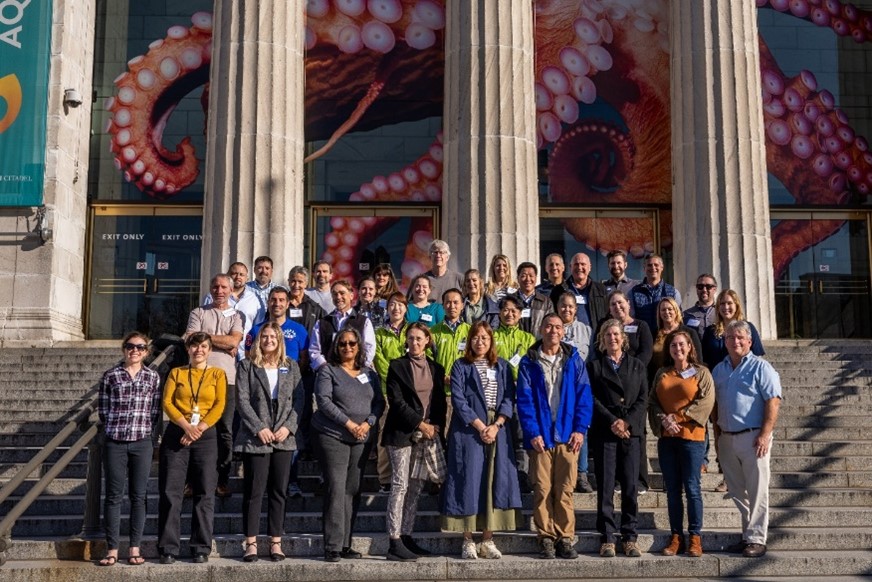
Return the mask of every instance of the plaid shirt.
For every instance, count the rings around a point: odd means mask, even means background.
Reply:
[[[131,377],[120,363],[104,373],[99,385],[98,413],[107,437],[117,441],[131,442],[151,437],[154,428],[157,427],[161,410],[161,396],[159,375],[154,371],[146,367],[141,368],[135,379]]]

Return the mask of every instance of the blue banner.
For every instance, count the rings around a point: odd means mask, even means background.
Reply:
[[[46,117],[50,60],[51,32],[51,0],[0,0],[0,206],[37,206],[43,203],[46,139]]]

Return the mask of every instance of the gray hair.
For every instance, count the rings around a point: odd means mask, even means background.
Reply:
[[[298,274],[302,274],[307,281],[308,281],[310,275],[309,271],[306,267],[302,266],[295,266],[289,271],[288,279],[294,278],[293,277]]]
[[[725,336],[732,331],[734,336],[736,332],[742,332],[746,337],[751,338],[751,329],[750,325],[747,321],[743,320],[734,320],[726,325],[725,332]]]
[[[448,244],[443,240],[438,239],[434,239],[429,245],[428,252],[431,253],[434,251],[444,251],[449,257],[451,254],[450,249]]]
[[[210,281],[210,287],[213,286],[218,279],[225,279],[232,288],[233,284],[233,280],[228,274],[224,273],[218,273],[213,276]]]

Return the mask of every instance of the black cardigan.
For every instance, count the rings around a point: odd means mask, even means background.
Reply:
[[[390,362],[386,380],[386,388],[388,403],[388,409],[381,440],[382,446],[408,447],[412,445],[411,436],[424,417],[425,408],[419,399],[413,383],[410,356],[405,355]],[[427,360],[433,381],[433,390],[430,405],[429,423],[440,427],[440,438],[444,432],[447,413],[447,398],[444,385],[445,371],[441,365],[428,358]]]
[[[644,431],[647,411],[648,387],[646,367],[637,359],[625,353],[617,374],[605,355],[588,363],[588,369],[594,402],[594,412],[590,433],[591,437],[603,440],[619,440],[611,430],[611,424],[618,419],[623,419],[629,424],[631,436],[641,436]]]

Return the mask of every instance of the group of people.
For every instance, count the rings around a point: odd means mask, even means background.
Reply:
[[[718,457],[728,489],[742,515],[743,539],[735,549],[750,557],[765,554],[768,517],[769,453],[780,400],[779,376],[765,360],[758,332],[744,317],[739,296],[730,289],[718,293],[715,277],[704,273],[697,279],[697,302],[682,313],[680,293],[662,279],[663,258],[648,256],[642,282],[626,278],[627,256],[619,250],[608,255],[611,280],[592,281],[590,257],[574,254],[566,277],[561,255],[548,255],[543,283],[535,263],[523,262],[514,271],[507,256],[494,256],[485,281],[478,270],[450,271],[448,244],[437,239],[429,247],[432,269],[412,279],[408,295],[401,292],[390,265],[380,264],[356,284],[333,277],[330,264],[316,263],[310,280],[306,267],[291,268],[286,286],[273,283],[270,257],[257,257],[251,282],[245,264],[233,262],[227,274],[215,275],[202,305],[191,312],[184,338],[189,364],[172,370],[161,394],[158,375],[142,364],[150,345],[146,336],[134,331],[122,340],[123,361],[102,376],[99,409],[105,429],[107,555],[100,565],[117,563],[121,496],[127,480],[131,507],[129,564],[143,563],[139,550],[145,515],[145,488],[161,412],[170,419],[160,441],[158,547],[162,563],[174,563],[180,551],[180,515],[185,495],[193,500],[190,549],[194,563],[209,560],[215,498],[230,495],[229,471],[236,453],[243,466],[243,561],[281,560],[286,498],[301,494],[296,469],[302,453],[318,459],[324,486],[323,529],[325,561],[361,558],[352,541],[366,462],[377,457],[380,488],[387,494],[388,560],[411,561],[430,553],[413,538],[416,508],[428,481],[439,485],[442,530],[462,533],[462,558],[500,558],[493,532],[515,530],[521,523],[521,493],[533,492],[533,519],[542,558],[576,558],[574,491],[591,492],[589,457],[593,458],[601,557],[642,555],[637,541],[638,496],[647,489],[646,423],[656,437],[672,536],[663,554],[702,556],[701,472],[707,471],[708,421],[714,420]],[[260,509],[266,493],[268,551],[258,549]],[[616,522],[613,499],[620,489],[620,523]],[[684,497],[687,502],[688,539],[684,534]]]

